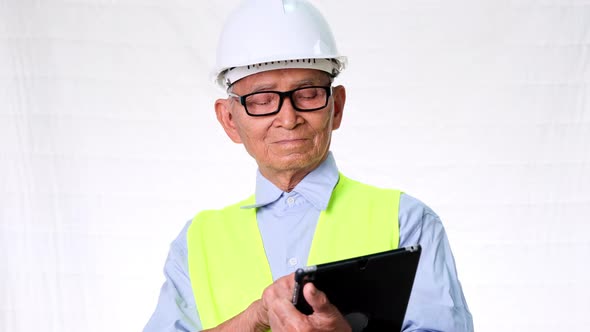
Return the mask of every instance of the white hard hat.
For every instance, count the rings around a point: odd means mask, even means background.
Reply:
[[[213,75],[215,80],[220,87],[226,88],[243,77],[263,71],[285,68],[306,68],[322,70],[335,76],[346,67],[347,58],[339,54],[331,29],[321,13],[306,0],[245,0],[227,19],[218,43],[216,65]]]

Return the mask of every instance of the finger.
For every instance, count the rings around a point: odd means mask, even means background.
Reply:
[[[276,331],[281,331],[285,330],[287,331],[300,330],[307,322],[307,317],[299,312],[293,305],[290,301],[284,300],[273,302],[273,307],[269,309],[268,316],[271,330]]]
[[[275,301],[284,300],[291,300],[294,283],[294,272],[288,275],[278,279],[266,288],[263,292],[261,297],[262,301],[262,306],[266,311],[271,307]]]
[[[262,299],[260,299],[256,301],[250,306],[253,308],[257,320],[266,326],[269,326],[269,321],[268,312],[266,308],[265,308],[263,304]]]
[[[266,288],[263,294],[269,293],[266,295],[276,297],[285,297],[290,298],[294,285],[294,278],[293,273],[285,276],[278,279]]]
[[[324,312],[333,311],[335,307],[331,305],[325,293],[318,289],[311,282],[304,285],[304,296],[308,303],[312,308],[315,312],[319,313]]]
[[[286,275],[277,280],[277,284],[278,282],[284,289],[291,290],[294,286],[294,273],[292,273],[287,275]]]

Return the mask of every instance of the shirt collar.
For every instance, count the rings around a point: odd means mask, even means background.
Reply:
[[[333,156],[331,152],[328,152],[327,158],[314,170],[304,177],[302,181],[296,185],[292,191],[301,195],[319,210],[324,210],[327,208],[333,188],[337,184],[339,176],[338,169]],[[255,204],[240,207],[246,209],[263,207],[279,199],[285,193],[263,176],[258,169],[256,180]]]

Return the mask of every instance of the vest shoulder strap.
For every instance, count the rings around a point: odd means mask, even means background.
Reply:
[[[272,277],[256,221],[256,209],[241,209],[240,207],[254,202],[254,195],[249,198],[220,210],[210,210],[199,213],[193,220],[187,232],[188,269],[196,305],[203,328],[211,328],[236,315],[261,296],[262,290],[272,282]]]
[[[361,183],[350,179],[340,174],[339,181],[332,194],[327,210],[320,215],[314,236],[307,264],[312,265],[364,255],[397,248],[399,244],[399,201],[401,193],[399,190],[383,189]]]

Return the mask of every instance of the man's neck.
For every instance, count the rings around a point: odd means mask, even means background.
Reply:
[[[322,159],[306,167],[289,169],[278,169],[266,167],[259,165],[259,170],[261,174],[278,188],[284,192],[290,192],[310,173],[322,165],[322,164],[327,158],[330,152],[326,152]]]
[[[285,192],[290,192],[294,189],[296,185],[300,183],[306,175],[310,173],[314,168],[307,170],[293,170],[278,172],[274,172],[267,170],[260,169],[261,174],[272,183],[281,190]]]

